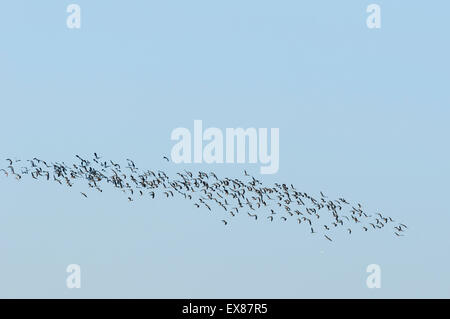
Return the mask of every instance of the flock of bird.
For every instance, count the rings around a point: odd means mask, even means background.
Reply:
[[[93,159],[86,159],[76,155],[77,163],[68,165],[63,162],[49,162],[36,158],[30,160],[6,159],[8,165],[0,170],[0,174],[20,180],[27,174],[36,180],[52,181],[71,188],[76,180],[85,180],[90,190],[102,192],[105,185],[110,185],[126,194],[129,202],[134,201],[137,197],[148,196],[153,199],[180,197],[190,201],[195,207],[221,213],[221,222],[227,226],[237,214],[243,214],[256,221],[264,219],[268,222],[279,221],[283,222],[294,221],[312,234],[321,234],[326,240],[333,241],[332,234],[335,229],[342,229],[350,235],[356,230],[366,232],[379,230],[390,227],[395,236],[403,236],[408,226],[378,212],[371,214],[367,213],[359,203],[351,204],[345,198],[329,199],[322,191],[317,199],[305,192],[298,191],[293,185],[277,184],[266,186],[258,179],[244,171],[244,180],[233,178],[220,178],[213,172],[193,172],[185,170],[177,173],[175,177],[169,177],[164,171],[140,170],[132,159],[127,159],[127,165],[121,165],[110,160],[106,160],[94,153]],[[88,198],[88,191],[81,192],[81,197]],[[168,162],[168,157],[162,157]]]

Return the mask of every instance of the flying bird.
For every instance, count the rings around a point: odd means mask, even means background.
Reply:
[[[332,226],[352,234],[350,223],[360,223],[363,230],[367,232],[369,226],[375,231],[381,229],[395,219],[380,213],[372,214],[365,211],[360,203],[353,204],[342,197],[334,200],[330,199],[321,191],[319,199],[297,188],[292,184],[283,183],[265,184],[244,170],[244,178],[234,177],[219,177],[216,172],[193,172],[185,170],[178,173],[173,177],[161,170],[140,170],[132,159],[127,159],[126,171],[122,169],[121,163],[103,159],[95,151],[93,159],[75,154],[77,160],[73,164],[45,161],[36,157],[18,164],[20,160],[6,158],[8,165],[0,170],[7,177],[12,176],[19,181],[29,174],[35,181],[55,182],[62,186],[72,187],[76,181],[85,181],[85,187],[95,189],[102,193],[106,185],[126,194],[129,202],[134,201],[131,196],[139,194],[136,198],[141,199],[146,191],[152,199],[159,198],[174,200],[178,197],[200,209],[204,208],[215,214],[229,213],[233,217],[245,208],[249,216],[257,220],[259,214],[273,222],[277,210],[285,211],[286,215],[279,219],[286,222],[294,221],[299,224],[305,223],[309,225],[311,233],[322,233],[328,241],[333,241],[327,234]],[[404,236],[408,227],[402,222],[393,227],[395,236]],[[81,195],[87,199],[86,192],[81,191]],[[227,219],[221,219],[224,224],[228,224]],[[166,161],[170,161],[167,156],[162,156]],[[298,217],[290,220],[288,216]],[[320,226],[316,223],[320,219]]]

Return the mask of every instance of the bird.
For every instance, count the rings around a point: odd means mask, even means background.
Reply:
[[[229,224],[228,223],[226,220],[222,220],[222,221],[224,224],[225,225]]]
[[[22,180],[27,174],[37,181],[53,181],[63,186],[72,187],[75,181],[82,180],[86,181],[86,187],[93,188],[102,193],[106,184],[126,194],[129,202],[139,199],[147,192],[154,199],[159,198],[174,199],[178,196],[194,205],[198,209],[207,209],[212,213],[216,212],[217,208],[222,209],[233,217],[243,209],[248,209],[247,214],[256,220],[262,214],[272,222],[277,209],[284,210],[286,214],[279,218],[285,222],[292,221],[288,216],[297,216],[296,223],[301,224],[303,220],[309,226],[312,234],[325,231],[330,231],[331,225],[336,229],[341,228],[351,234],[353,230],[344,226],[352,222],[367,226],[361,226],[363,230],[367,232],[370,225],[374,231],[382,228],[395,220],[389,216],[384,216],[378,212],[373,217],[369,212],[365,212],[361,203],[352,204],[342,197],[334,200],[330,199],[320,190],[320,198],[316,198],[306,192],[297,190],[292,183],[280,183],[266,184],[252,176],[245,169],[243,174],[247,179],[236,177],[219,177],[216,172],[196,172],[184,170],[176,173],[175,178],[161,170],[140,170],[132,159],[127,158],[127,172],[123,170],[120,162],[101,158],[95,151],[92,158],[84,158],[75,154],[76,159],[73,163],[69,164],[35,158],[21,162],[14,157],[6,158],[7,167],[0,169],[6,177],[12,176],[17,180]],[[407,232],[407,226],[401,222],[394,227],[394,236],[404,236]],[[324,220],[323,228],[319,227],[316,232],[313,227],[314,221],[318,219]],[[81,191],[82,196],[87,198],[86,192]],[[162,156],[166,161],[170,161],[167,156]],[[133,194],[140,195],[133,199]],[[329,241],[333,240],[324,234]],[[229,222],[225,218],[221,221]]]
[[[332,239],[326,235],[324,235],[325,238],[331,242],[332,242]]]

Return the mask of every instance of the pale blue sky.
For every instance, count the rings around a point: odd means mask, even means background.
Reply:
[[[111,190],[83,199],[78,192],[55,184],[38,183],[28,178],[18,182],[0,176],[0,297],[90,297],[213,298],[220,297],[313,298],[450,297],[449,211],[448,206],[450,89],[449,1],[318,1],[55,1],[7,1],[0,4],[0,56],[1,158],[14,156],[25,159],[37,156],[53,161],[70,161],[75,154],[86,155],[95,152],[118,161],[133,157],[142,168],[217,170],[218,174],[239,177],[244,168],[257,175],[260,165],[169,165],[160,158],[171,150],[170,131],[180,126],[192,129],[194,119],[202,119],[205,127],[280,127],[280,168],[278,174],[261,176],[265,182],[283,181],[312,194],[324,191],[334,197],[342,196],[362,203],[371,211],[379,210],[411,226],[407,237],[395,238],[389,233],[358,234],[349,239],[344,232],[333,244],[299,230],[296,224],[257,222],[245,217],[225,228],[220,219],[181,200],[163,201],[140,200],[130,204],[121,193]],[[382,29],[370,31],[366,26],[366,6],[372,2],[382,5]],[[66,28],[66,5],[77,2],[82,8],[82,26],[79,31]],[[65,285],[67,264],[78,263],[82,270],[82,288],[69,290]],[[382,289],[366,288],[366,266],[375,263],[382,267]]]

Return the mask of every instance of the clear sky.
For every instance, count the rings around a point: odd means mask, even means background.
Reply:
[[[280,182],[293,183],[298,189],[361,202],[370,211],[381,211],[410,226],[406,237],[396,238],[389,232],[360,233],[349,236],[344,232],[332,243],[300,230],[296,223],[270,223],[242,217],[225,228],[219,218],[180,199],[153,201],[149,198],[129,203],[123,194],[112,189],[83,198],[79,192],[53,183],[37,182],[28,177],[18,181],[0,175],[0,297],[251,298],[334,298],[450,297],[450,217],[448,205],[450,89],[449,1],[444,0],[428,1],[323,0],[307,1],[236,1],[105,1],[31,1],[7,0],[0,3],[0,146],[0,161],[8,157],[27,159],[36,156],[53,161],[75,161],[74,154],[87,155],[96,152],[119,162],[132,157],[141,168],[175,171],[185,169],[215,171],[222,176],[241,177],[244,168],[267,183]],[[259,164],[175,164],[163,162],[162,155],[169,155],[174,142],[169,139],[173,129],[181,126],[192,130],[194,119],[202,120],[204,127],[232,128],[237,127],[280,128],[280,168],[276,175],[259,175]],[[381,29],[366,28],[366,7],[373,2],[381,5]],[[81,5],[81,29],[66,28],[66,8],[71,2]],[[66,288],[66,266],[80,264],[82,285],[80,289]],[[383,283],[379,290],[366,287],[367,265],[379,264]]]

